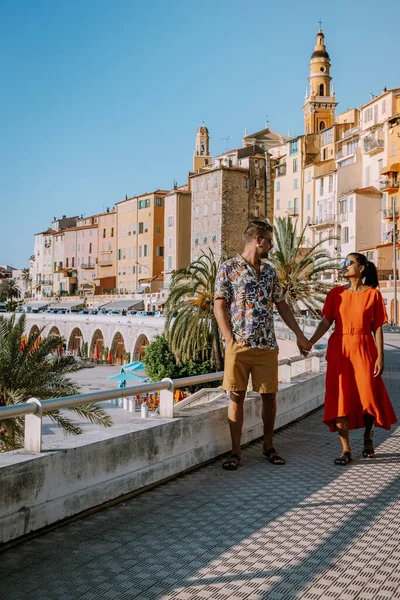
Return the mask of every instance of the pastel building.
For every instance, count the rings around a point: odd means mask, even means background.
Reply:
[[[164,220],[164,286],[168,287],[173,272],[179,269],[187,267],[190,263],[191,241],[191,193],[188,189],[188,185],[173,188],[164,198],[165,205]]]
[[[116,204],[118,230],[117,243],[117,288],[120,293],[132,293],[148,289],[152,292],[157,291],[163,287],[164,281],[164,198],[168,190],[156,190],[155,191],[131,198],[127,198],[123,201]]]
[[[78,280],[78,291],[91,291],[95,292],[96,284],[96,269],[98,258],[98,227],[99,217],[96,215],[78,219],[76,229],[76,264]]]
[[[32,261],[32,269],[31,273],[32,283],[32,293],[34,297],[39,298],[51,296],[53,292],[53,280],[52,257],[52,234],[51,230],[47,230],[34,235],[34,261]]]
[[[96,293],[100,293],[109,292],[115,290],[116,286],[117,256],[117,210],[107,210],[106,212],[98,215],[98,251],[96,275]]]

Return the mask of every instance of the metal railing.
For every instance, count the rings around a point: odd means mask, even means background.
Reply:
[[[343,149],[337,152],[335,156],[335,160],[337,161],[342,159],[345,158],[354,156],[356,153],[356,148],[352,148],[354,149]]]
[[[384,141],[382,140],[373,138],[373,139],[364,140],[364,152],[368,153],[378,149],[380,149],[384,148]]]
[[[342,136],[340,141],[348,138],[358,134],[360,133],[360,127],[358,126],[356,126],[352,128],[347,130],[342,133]]]
[[[393,218],[393,209],[389,208],[390,209],[384,209],[383,211],[383,215],[385,219],[389,218]],[[398,209],[395,209],[394,214],[395,218],[399,216],[399,212]]]
[[[174,418],[174,407],[178,405],[174,401],[174,393],[176,389],[222,380],[224,373],[222,371],[174,380],[166,378],[159,382],[145,383],[136,386],[125,388],[43,400],[31,397],[27,402],[10,406],[0,407],[0,421],[12,418],[25,416],[24,447],[25,452],[38,453],[42,452],[42,420],[47,413],[54,410],[67,409],[72,407],[129,397],[133,395],[160,392],[160,418]],[[290,358],[281,358],[278,363],[280,368],[279,381],[286,384],[291,382],[293,375],[292,366],[299,362],[311,359],[311,373],[320,373],[320,358],[325,352],[313,351],[307,357],[297,356]]]
[[[334,225],[335,223],[335,215],[331,214],[326,214],[326,215],[318,217],[313,219],[309,224],[310,227],[315,227],[329,225]]]

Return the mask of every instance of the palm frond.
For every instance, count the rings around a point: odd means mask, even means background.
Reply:
[[[276,271],[282,290],[285,299],[295,314],[300,314],[299,304],[303,303],[313,316],[318,316],[326,295],[333,285],[320,279],[324,272],[331,272],[338,269],[338,261],[332,257],[322,245],[324,241],[317,242],[313,247],[305,249],[304,242],[307,224],[298,236],[297,231],[297,223],[292,221],[291,217],[283,218],[276,218],[274,229],[275,234],[274,241],[274,252],[269,256]]]
[[[26,325],[26,317],[23,313],[18,319],[15,314],[10,317],[0,316],[0,406],[7,406],[25,402],[33,396],[42,400],[78,394],[80,389],[68,376],[80,368],[80,364],[70,357],[54,357],[53,352],[64,342],[61,337],[54,336],[44,337],[43,328],[31,334],[27,340],[25,333]],[[0,452],[20,447],[23,441],[23,419],[11,419],[1,423]],[[71,409],[82,418],[103,426],[108,427],[112,424],[109,416],[104,409],[95,405],[86,405]],[[58,411],[53,411],[48,415],[68,433],[81,434],[81,428],[75,424],[66,416]]]
[[[176,271],[172,278],[169,297],[166,306],[166,336],[171,350],[179,363],[186,362],[195,357],[199,357],[204,361],[209,360],[214,367],[221,368],[222,358],[222,352],[221,343],[214,315],[214,294],[215,282],[218,269],[223,259],[217,259],[213,252],[209,249],[208,253],[204,253],[187,267]],[[216,344],[215,335],[219,336]]]

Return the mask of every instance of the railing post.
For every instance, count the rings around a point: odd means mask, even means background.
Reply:
[[[311,369],[312,373],[320,373],[320,366],[321,368],[320,361],[320,357],[319,355],[317,356],[313,356],[311,359],[312,363],[311,365]]]
[[[174,406],[174,383],[172,379],[168,378],[163,378],[161,382],[168,382],[170,385],[168,389],[160,391],[160,417],[167,418],[173,418]]]
[[[42,405],[39,399],[31,398],[26,402],[34,404],[37,406],[36,413],[25,415],[24,447],[24,450],[28,452],[40,453],[42,449]]]
[[[288,357],[282,360],[286,360],[285,364],[280,365],[279,370],[280,368],[280,379],[281,383],[291,383],[291,361]]]

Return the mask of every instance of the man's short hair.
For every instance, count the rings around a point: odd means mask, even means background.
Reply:
[[[267,232],[273,232],[273,226],[269,222],[265,221],[252,221],[248,223],[248,224],[243,234],[243,239],[245,244],[251,242],[257,235],[264,238]]]

